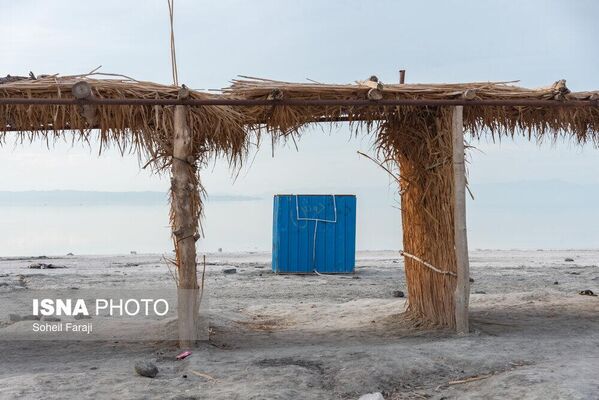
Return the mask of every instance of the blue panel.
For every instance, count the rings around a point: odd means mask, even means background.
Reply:
[[[355,265],[356,209],[356,197],[351,195],[276,195],[273,204],[273,242],[272,265],[273,271],[281,273],[310,273],[316,271],[323,273],[352,273]]]

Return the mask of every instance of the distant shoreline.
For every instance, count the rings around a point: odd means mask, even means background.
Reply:
[[[149,191],[132,191],[120,192],[98,191],[56,190],[50,191],[0,191],[0,206],[93,206],[106,205],[110,206],[117,205],[164,205],[168,204],[169,198],[167,192]],[[262,200],[262,198],[254,196],[249,196],[226,194],[207,195],[207,202],[250,201]]]

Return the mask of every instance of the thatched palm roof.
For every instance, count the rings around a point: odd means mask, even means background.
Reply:
[[[475,101],[464,109],[464,127],[477,137],[486,132],[492,135],[510,135],[521,133],[540,138],[545,135],[570,135],[580,142],[592,141],[596,143],[599,132],[599,107],[568,107],[567,102],[583,100],[599,101],[599,91],[589,92],[570,92],[565,85],[565,81],[559,81],[546,88],[531,89],[515,86],[508,82],[482,82],[447,84],[404,84],[378,85],[378,93],[382,99],[404,99],[445,100],[458,99],[466,97],[470,100],[555,100],[565,107],[517,106],[499,106],[477,105]],[[250,107],[242,110],[250,121],[282,133],[297,131],[306,123],[342,120],[371,123],[406,117],[407,114],[429,113],[436,107],[405,106],[381,107],[361,106],[356,107],[340,106],[302,106]],[[366,99],[373,86],[371,81],[362,81],[347,85],[337,85],[314,83],[292,83],[253,78],[232,81],[232,85],[223,91],[227,95],[247,99],[267,99],[275,96],[280,99],[333,100]]]
[[[189,124],[193,137],[194,156],[199,161],[215,155],[227,156],[233,165],[241,160],[246,153],[250,139],[255,132],[265,129],[277,137],[299,131],[306,124],[325,121],[349,121],[355,125],[374,129],[381,136],[381,127],[390,122],[418,126],[418,120],[446,110],[443,106],[384,105],[285,105],[284,100],[345,100],[368,99],[373,94],[384,100],[405,99],[440,100],[467,98],[474,101],[464,109],[464,127],[474,135],[510,135],[522,133],[539,139],[545,137],[569,136],[580,142],[597,142],[599,127],[599,107],[568,107],[568,102],[599,99],[599,92],[570,92],[562,80],[544,89],[526,89],[504,82],[483,82],[452,84],[380,84],[373,79],[346,85],[311,83],[293,83],[251,78],[236,80],[219,94],[189,90],[189,99],[283,100],[281,104],[230,106],[189,106]],[[114,105],[48,104],[38,105],[16,104],[0,104],[0,140],[6,139],[8,131],[18,131],[20,136],[31,139],[38,136],[46,138],[61,137],[63,130],[75,130],[77,138],[88,142],[94,134],[99,135],[101,146],[115,144],[123,151],[134,151],[145,159],[153,160],[155,168],[169,166],[172,146],[173,106],[151,105]],[[143,99],[152,100],[177,99],[180,88],[148,82],[142,82],[120,76],[97,80],[97,74],[75,76],[46,76],[39,78],[0,78],[0,98],[73,99],[72,87],[82,80],[90,85],[96,99]],[[476,100],[553,100],[565,106],[492,106],[476,104]],[[379,146],[390,146],[391,142],[379,136]]]

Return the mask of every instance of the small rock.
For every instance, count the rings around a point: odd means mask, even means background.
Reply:
[[[181,376],[185,379],[187,379],[188,376],[185,374]]]
[[[23,321],[31,321],[40,320],[40,316],[32,315],[26,315],[21,317]]]
[[[222,248],[218,248],[218,252],[221,253],[222,253],[223,249]]]
[[[583,290],[578,293],[581,295],[594,296],[598,296],[591,290],[587,289],[588,290]]]
[[[580,275],[580,272],[572,271],[573,272],[568,272],[568,274],[575,275]]]
[[[556,281],[552,284],[557,285],[560,283],[557,281]]]
[[[9,314],[9,321],[12,322],[17,322],[22,320],[22,317],[20,315],[16,314]]]
[[[133,255],[137,255],[137,252],[135,251],[130,251],[130,254]]]
[[[393,297],[400,298],[406,297],[405,296],[405,295],[403,291],[399,290],[394,290],[393,293]]]
[[[358,400],[385,400],[382,394],[383,393],[377,392],[373,393],[370,393],[360,396]]]
[[[472,283],[476,281],[474,279],[470,277],[469,280],[470,283]]]
[[[93,318],[91,316],[83,314],[77,314],[72,317],[76,320],[89,319]]]
[[[157,366],[153,363],[149,361],[138,361],[137,363],[136,361],[134,368],[137,373],[141,376],[152,378],[153,378],[158,374],[158,370]]]
[[[361,279],[361,277],[356,275],[352,276],[352,279]]]
[[[565,258],[564,261],[567,262],[574,262],[574,259],[572,258]]]
[[[478,290],[480,291],[476,291],[473,293],[478,294],[486,294],[486,292],[484,291],[482,291]]]
[[[92,370],[96,370],[99,368],[95,366],[93,366],[88,369]]]
[[[237,273],[237,269],[235,268],[226,268],[228,269],[224,269],[223,272],[225,274],[232,274]]]
[[[71,252],[67,253],[67,256],[73,256],[75,255]]]
[[[61,320],[60,318],[53,316],[42,316],[41,319],[41,321],[50,322],[60,322]]]

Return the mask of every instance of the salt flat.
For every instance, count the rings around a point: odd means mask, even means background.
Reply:
[[[599,399],[599,297],[578,295],[579,290],[599,291],[599,250],[539,251],[474,250],[471,254],[471,308],[472,334],[460,338],[451,333],[407,330],[401,316],[406,299],[393,297],[394,289],[406,292],[403,262],[396,252],[359,252],[355,275],[274,275],[270,270],[269,253],[207,254],[206,281],[209,298],[210,340],[199,344],[192,356],[183,361],[175,361],[177,348],[165,342],[63,342],[0,341],[0,398],[49,399],[91,398],[102,399],[356,399],[363,394],[381,390],[387,399],[496,399],[515,398],[538,399]],[[106,287],[114,288],[167,287],[175,285],[161,255],[139,255],[117,256],[76,256],[52,258],[42,262],[66,265],[66,269],[30,270],[28,264],[41,261],[27,258],[0,258],[0,305],[17,290],[38,289]],[[160,371],[155,379],[139,377],[132,368],[138,359],[154,360]],[[5,320],[0,321],[0,333],[12,325]],[[448,384],[473,377],[483,378],[471,382]],[[223,269],[237,267],[236,274],[223,274]]]

